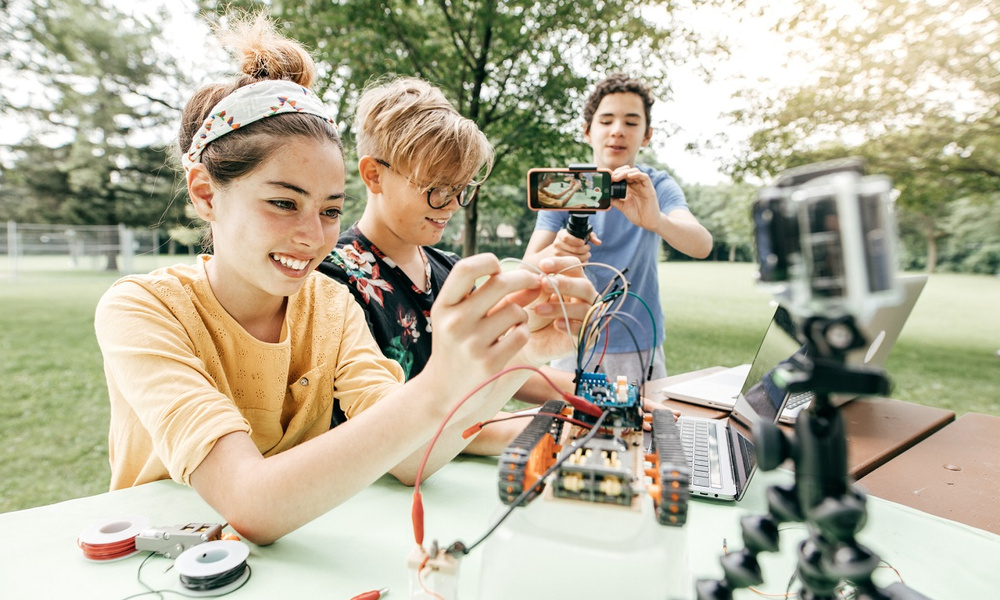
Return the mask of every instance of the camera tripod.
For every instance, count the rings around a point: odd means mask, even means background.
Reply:
[[[757,423],[754,427],[755,450],[760,469],[775,469],[788,457],[795,463],[794,483],[790,486],[772,486],[767,490],[768,515],[749,515],[741,520],[744,549],[720,557],[725,576],[720,580],[700,579],[696,584],[697,600],[731,600],[734,589],[763,584],[763,578],[757,557],[760,552],[773,552],[779,549],[779,523],[802,522],[808,526],[808,537],[798,546],[796,576],[801,581],[798,597],[804,600],[835,600],[839,585],[850,582],[855,588],[854,598],[858,600],[928,600],[924,596],[899,582],[882,589],[871,580],[880,560],[876,554],[856,541],[855,536],[863,527],[866,519],[865,494],[851,485],[848,475],[844,420],[838,406],[832,402],[830,394],[885,395],[889,389],[889,381],[881,370],[852,367],[844,363],[846,354],[864,344],[864,338],[850,315],[836,319],[810,317],[803,322],[800,336],[806,347],[806,355],[797,354],[786,362],[787,369],[776,370],[775,377],[791,393],[810,391],[815,394],[812,404],[797,417],[792,436],[787,436],[773,423]]]

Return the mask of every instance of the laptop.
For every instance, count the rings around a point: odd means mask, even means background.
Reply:
[[[774,383],[768,372],[757,372],[758,367],[772,361],[774,365],[789,357],[800,346],[783,329],[780,323],[784,309],[779,307],[771,321],[737,398],[728,416],[723,419],[709,419],[697,417],[681,416],[677,422],[684,448],[690,463],[691,474],[690,485],[691,494],[723,500],[740,500],[757,468],[751,431],[752,424],[758,419],[776,423],[789,395]]]
[[[768,341],[766,332],[752,364],[742,365],[697,378],[663,387],[659,392],[665,397],[698,405],[724,410],[731,410],[737,400],[739,391],[749,383],[760,381],[762,376],[801,348],[793,338],[794,328],[784,310],[780,308],[776,311],[768,330],[775,325],[775,319],[780,320],[778,324],[789,333],[784,344],[779,340]],[[869,342],[869,346],[849,353],[846,359],[849,364],[875,366],[880,367],[884,365],[927,281],[927,275],[900,276],[899,280],[904,292],[902,301],[899,305],[883,307],[877,311],[868,325],[862,328]],[[812,399],[812,393],[805,392],[791,396],[780,417],[781,423],[793,423],[798,414],[808,406]],[[837,397],[837,401],[843,403],[854,397]]]

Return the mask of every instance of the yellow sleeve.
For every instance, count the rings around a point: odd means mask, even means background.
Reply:
[[[401,368],[398,363],[384,355],[372,336],[361,308],[348,292],[344,310],[344,325],[336,368],[335,387],[335,396],[339,401],[341,409],[350,418],[358,414],[376,402],[384,395],[402,384],[405,379]]]
[[[193,324],[185,324],[156,296],[140,284],[126,281],[114,285],[99,302],[95,317],[95,329],[103,356],[111,403],[110,445],[113,489],[168,477],[188,485],[190,476],[221,436],[237,431],[250,433],[251,427],[231,399],[219,391],[202,358],[204,353],[196,341],[199,333],[190,330]]]

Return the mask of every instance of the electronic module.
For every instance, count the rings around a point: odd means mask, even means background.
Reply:
[[[498,487],[501,501],[509,506],[522,496],[521,505],[527,505],[546,490],[554,498],[631,507],[635,507],[648,492],[654,502],[658,522],[663,525],[682,526],[686,521],[689,477],[688,464],[672,412],[665,410],[654,411],[652,421],[652,439],[648,453],[643,434],[644,420],[638,388],[621,377],[612,383],[603,373],[583,373],[578,386],[579,395],[606,413],[597,432],[590,431],[599,418],[576,410],[562,400],[551,400],[543,405],[539,412],[522,432],[504,451],[499,461]],[[546,478],[545,474],[554,467],[554,471]],[[567,422],[560,416],[578,423]]]

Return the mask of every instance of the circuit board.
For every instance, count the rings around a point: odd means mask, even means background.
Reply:
[[[520,500],[522,506],[536,499],[547,485],[550,495],[556,498],[636,508],[646,492],[653,498],[658,522],[665,525],[682,526],[686,518],[689,476],[686,458],[671,411],[657,410],[652,414],[653,452],[647,455],[643,446],[643,415],[638,388],[619,377],[613,385],[602,373],[583,373],[578,388],[578,396],[592,403],[606,414],[598,431],[591,431],[598,418],[572,409],[566,402],[556,400],[548,401],[517,438],[506,448],[499,461],[499,496],[508,505]],[[561,417],[575,419],[579,424],[565,425]]]
[[[629,382],[623,377],[619,376],[613,384],[604,373],[583,372],[577,387],[577,395],[589,401],[602,410],[610,411],[604,423],[617,427],[634,430],[641,430],[643,417],[638,386]],[[596,418],[588,415],[581,415],[579,419],[590,424],[596,422]]]

